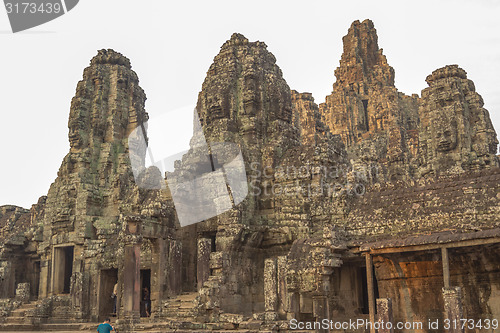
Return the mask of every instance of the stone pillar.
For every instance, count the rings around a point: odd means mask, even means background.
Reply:
[[[286,305],[288,309],[287,315],[287,319],[290,320],[296,318],[300,311],[300,296],[298,292],[288,292],[287,295],[287,305]]]
[[[72,278],[71,293],[71,298],[72,308],[74,309],[75,317],[81,319],[85,317],[84,312],[84,308],[88,300],[85,299],[85,296],[88,295],[88,291],[84,289],[86,288],[83,280],[84,278],[84,264],[83,260],[79,259],[82,255],[83,247],[78,245],[74,247],[74,257]]]
[[[161,302],[164,299],[163,292],[167,283],[166,275],[166,271],[168,268],[168,263],[166,259],[166,243],[165,239],[161,238],[154,239],[153,254],[151,272],[151,289],[150,293],[151,303],[151,317],[154,318],[160,313],[162,309]]]
[[[179,295],[182,291],[182,245],[180,241],[176,240],[169,240],[168,261],[168,268],[167,266],[169,296]]]
[[[378,321],[380,325],[377,333],[393,333],[395,329],[391,326],[394,324],[393,316],[392,299],[388,298],[380,298],[376,300],[376,305],[378,317]],[[387,323],[392,323],[389,329]]]
[[[278,293],[277,286],[278,288],[277,279],[277,263],[275,258],[270,258],[265,260],[264,273],[264,293],[265,301],[266,321],[272,321],[277,319],[278,297]]]
[[[313,315],[316,321],[321,322],[326,319],[326,320],[330,320],[329,302],[328,298],[330,287],[330,277],[333,272],[332,260],[328,260],[321,263],[320,270],[321,274],[319,277],[320,281],[318,281],[318,289],[312,297],[313,301]],[[317,332],[330,332],[329,328],[327,329],[321,329]],[[331,253],[325,253],[325,256],[329,255],[330,257]]]
[[[125,245],[124,256],[125,262],[123,276],[123,294],[122,299],[125,319],[132,322],[138,322],[140,319],[140,303],[141,297],[140,274],[140,244]]]
[[[443,288],[444,310],[444,318],[450,320],[450,329],[444,331],[450,333],[464,333],[460,320],[463,318],[463,314],[461,288],[459,287],[451,287],[449,288]],[[457,322],[457,325],[452,324]]]
[[[278,310],[281,315],[285,315],[289,310],[287,299],[287,287],[286,282],[287,264],[287,260],[286,256],[279,256],[277,259],[277,273],[278,295]]]
[[[2,282],[0,285],[0,298],[10,298],[15,295],[15,291],[16,287],[15,282],[15,271],[12,267],[12,261],[1,260],[0,263],[0,277]]]
[[[124,314],[120,314],[120,325],[127,328],[131,327],[140,322],[140,304],[141,296],[140,273],[140,249],[142,241],[142,236],[140,236],[140,219],[136,217],[129,217],[127,223],[127,229],[124,241],[124,261],[122,277],[123,285],[123,293],[120,300],[123,307]]]
[[[198,292],[202,287],[204,282],[207,281],[210,275],[210,255],[211,251],[212,239],[207,237],[202,237],[198,239],[197,246],[197,284]]]
[[[316,295],[318,296],[313,296],[313,314],[315,318],[316,321],[321,322],[325,319],[329,319],[329,309],[328,300],[326,296],[322,295]],[[325,332],[326,333],[331,331],[328,329],[318,329],[320,330],[316,330],[321,333]]]
[[[48,297],[49,293],[50,277],[50,271],[51,263],[49,259],[42,259],[40,262],[40,274],[39,287],[39,291],[38,296],[40,299]]]
[[[367,285],[368,297],[369,313],[369,317],[371,324],[370,333],[377,333],[374,327],[375,321],[375,301],[374,290],[373,267],[373,263],[371,254],[366,253],[366,265]]]
[[[64,284],[64,276],[65,258],[63,250],[59,247],[53,246],[52,249],[52,257],[51,292],[52,296],[63,292]]]

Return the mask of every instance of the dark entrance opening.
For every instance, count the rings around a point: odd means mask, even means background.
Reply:
[[[210,236],[211,240],[211,252],[216,252],[216,235],[214,234]]]
[[[74,248],[72,247],[65,247],[64,250],[65,261],[64,276],[64,282],[63,293],[68,294],[70,293],[71,280],[73,264],[73,260]]]
[[[116,298],[112,298],[114,287],[118,280],[118,269],[102,269],[100,273],[98,292],[98,309],[99,321],[106,319],[107,317],[111,317],[114,312],[114,306]]]
[[[149,299],[149,311],[151,311],[151,299],[150,301],[151,293],[151,270],[149,269],[144,269],[140,271],[141,289],[141,294],[140,311],[141,317],[147,317],[145,305],[146,303],[146,298]],[[150,295],[146,297],[146,293],[145,291],[146,287],[149,294]]]
[[[364,267],[360,268],[360,269],[362,288],[362,303],[363,301],[362,312],[364,314],[369,314],[369,313],[368,290],[366,269],[367,268]],[[373,274],[372,272],[373,277],[374,291],[374,297],[375,299],[379,298],[379,295],[378,284],[375,273],[375,268],[373,268]]]
[[[64,293],[62,294],[69,294],[70,292],[72,271],[73,267],[73,260],[74,246],[67,246],[65,247],[55,247],[54,250],[53,277],[54,281],[53,288],[54,286],[53,292],[56,294]]]
[[[369,126],[368,113],[367,109],[368,105],[368,100],[364,99],[366,100],[362,100],[364,114],[365,122],[366,126],[365,127],[366,131],[369,131]]]

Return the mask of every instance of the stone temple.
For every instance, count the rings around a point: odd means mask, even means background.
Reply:
[[[425,78],[428,86],[419,94],[405,95],[395,87],[395,74],[379,46],[372,21],[354,22],[343,39],[343,51],[331,94],[318,106],[310,93],[299,93],[288,86],[275,59],[264,42],[251,42],[240,34],[233,34],[215,57],[200,91],[196,111],[206,142],[229,142],[240,148],[249,190],[243,201],[208,219],[182,227],[167,176],[154,166],[143,168],[138,178],[130,167],[133,159],[145,164],[146,146],[132,148],[128,137],[137,127],[142,129],[147,144],[145,94],[128,58],[112,50],[102,50],[90,61],[72,99],[68,125],[70,148],[48,193],[29,209],[12,206],[0,206],[0,330],[88,329],[114,312],[113,288],[117,286],[116,317],[112,317],[121,330],[163,331],[288,331],[294,319],[303,322],[360,320],[423,323],[422,327],[405,327],[399,332],[492,332],[493,319],[500,319],[500,174],[497,136],[483,101],[463,68],[453,64],[437,69]],[[205,168],[203,154],[193,148],[175,163],[177,172],[188,178],[213,172],[217,160],[208,149],[213,168]],[[482,320],[483,327],[446,329],[443,322],[462,318]],[[373,326],[356,327],[315,329],[334,332],[376,332]],[[146,318],[143,288],[150,289],[151,316]],[[163,188],[145,188],[139,184],[161,180]],[[221,205],[217,197],[201,210]],[[192,193],[194,204],[204,196]],[[439,328],[427,324],[439,320]]]

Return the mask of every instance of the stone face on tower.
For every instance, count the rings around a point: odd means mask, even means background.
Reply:
[[[126,202],[131,202],[134,183],[131,173],[128,151],[128,136],[132,130],[148,118],[144,108],[146,96],[139,84],[137,75],[131,68],[130,61],[119,53],[112,50],[100,50],[83,73],[83,79],[78,83],[75,96],[72,101],[68,124],[69,130],[70,151],[63,160],[57,178],[48,192],[45,215],[47,226],[43,232],[56,232],[65,228],[69,231],[81,228],[89,230],[99,225],[103,228],[111,228],[119,215],[127,210],[137,209],[130,206],[125,210]],[[83,234],[78,236],[84,238]]]
[[[266,43],[260,42],[250,42],[243,35],[235,33],[222,47],[208,71],[199,96],[197,107],[200,119],[205,129],[207,140],[215,140],[222,141],[221,134],[231,135],[234,141],[249,140],[248,143],[260,145],[271,140],[276,140],[280,142],[297,141],[296,133],[293,133],[291,99],[290,89],[282,76],[282,72],[276,64],[276,59],[267,49]]]
[[[116,144],[127,137],[134,128],[147,120],[148,116],[144,109],[144,105],[146,98],[145,93],[139,85],[137,74],[131,70],[130,60],[119,53],[112,50],[100,50],[92,60],[90,66],[84,69],[83,80],[78,83],[75,96],[72,101],[70,115],[68,124],[69,128],[69,140],[73,151],[89,148],[93,149],[95,144]]]
[[[419,111],[421,121],[419,133],[421,166],[419,171],[421,175],[432,174],[436,176],[458,174],[467,171],[498,167],[498,159],[496,152],[498,141],[487,110],[483,108],[484,103],[482,98],[475,90],[474,83],[468,79],[465,71],[456,65],[450,65],[434,71],[426,80],[430,87],[423,90]]]

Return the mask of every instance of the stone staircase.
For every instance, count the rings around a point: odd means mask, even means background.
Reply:
[[[244,316],[235,314],[225,314],[221,315],[221,322],[200,322],[196,310],[196,297],[199,295],[196,291],[191,293],[184,293],[175,297],[171,298],[164,303],[161,313],[155,314],[154,318],[141,318],[141,322],[137,325],[128,333],[151,332],[160,332],[164,333],[179,332],[242,332],[248,333],[253,332],[272,332],[272,330],[264,328],[262,320],[257,320],[249,318],[244,318]]]
[[[34,313],[37,306],[43,306],[44,300],[21,304],[19,308],[11,311],[9,316],[0,324],[0,331],[31,331],[35,330],[44,332],[49,331],[81,331],[83,330],[94,331],[98,324],[88,323],[80,323],[73,319],[69,315],[68,306],[63,305],[53,316],[50,316],[50,322],[48,323],[44,320],[40,318],[34,318]]]
[[[26,303],[22,305],[18,308],[14,310],[10,313],[10,316],[6,318],[5,324],[23,324],[27,322],[25,322],[26,316],[25,318],[26,312],[27,312],[35,308],[37,303],[33,302],[29,302],[31,303]]]
[[[161,317],[165,318],[181,320],[187,320],[192,319],[195,315],[194,311],[195,305],[195,300],[198,295],[196,291],[191,293],[184,293],[168,300],[164,309],[163,310]]]
[[[140,323],[136,324],[133,329],[126,331],[129,333],[142,332],[163,332],[161,333],[186,332],[243,332],[247,333],[254,332],[267,332],[271,333],[274,330],[262,327],[262,321],[245,318],[241,315],[225,314],[221,316],[221,322],[207,323],[196,321],[196,311],[195,311],[197,292],[191,293],[184,293],[165,301],[161,314],[156,314],[151,318],[141,318]],[[34,331],[48,332],[52,331],[95,332],[96,328],[99,323],[79,323],[67,318],[66,323],[61,320],[67,310],[63,302],[58,302],[62,309],[53,315],[56,317],[50,317],[50,323],[42,323],[35,325],[31,322],[30,314],[37,305],[37,301],[23,305],[17,309],[12,311],[10,315],[4,323],[0,324],[0,331]],[[112,323],[116,321],[116,318],[112,318]]]

